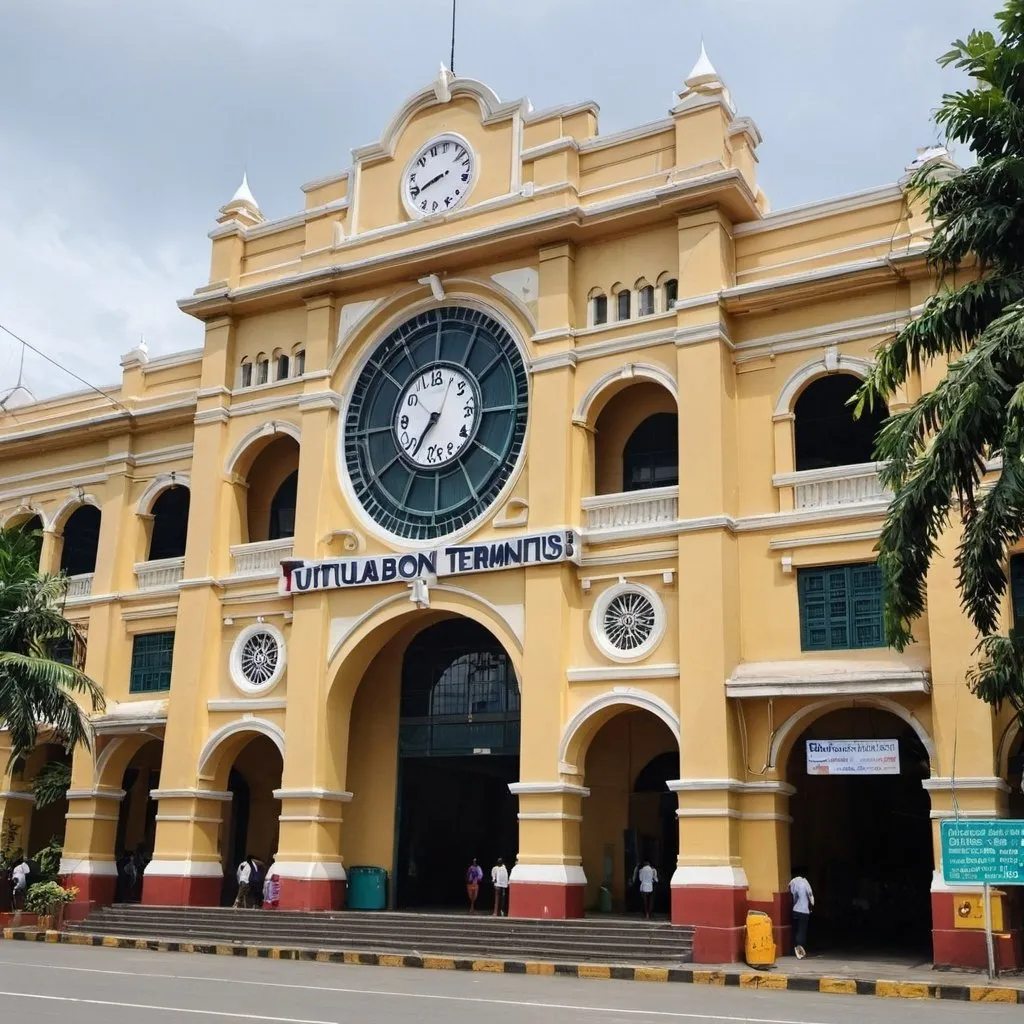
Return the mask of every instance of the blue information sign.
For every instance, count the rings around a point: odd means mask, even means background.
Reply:
[[[941,828],[942,865],[945,883],[989,884],[1003,886],[1024,884],[1024,820],[1004,819],[982,820],[968,819],[942,821]]]

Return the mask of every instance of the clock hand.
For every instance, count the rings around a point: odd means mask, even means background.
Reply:
[[[438,181],[448,174],[448,170],[439,174],[423,185],[420,190],[421,192],[429,188]]]
[[[437,422],[440,415],[440,411],[435,412],[431,412],[426,426],[420,436],[412,453],[413,455],[417,454],[427,434]]]

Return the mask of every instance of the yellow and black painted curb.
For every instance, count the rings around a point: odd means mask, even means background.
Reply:
[[[131,938],[74,932],[22,930],[7,928],[2,931],[3,939],[162,952],[176,952],[355,965],[510,974],[541,975],[589,979],[688,984],[780,991],[796,991],[845,995],[866,995],[886,998],[923,999],[1024,1004],[1024,989],[989,985],[971,985],[790,975],[773,972],[644,966],[623,966],[495,959],[479,959],[272,946]]]

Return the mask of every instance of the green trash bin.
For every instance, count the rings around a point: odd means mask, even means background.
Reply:
[[[348,870],[347,889],[347,905],[349,910],[362,910],[366,911],[385,910],[387,903],[387,872],[384,868],[369,866],[353,866]]]

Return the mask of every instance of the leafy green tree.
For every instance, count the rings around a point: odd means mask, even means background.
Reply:
[[[64,576],[41,575],[38,571],[38,544],[34,537],[18,527],[0,531],[0,722],[7,730],[12,749],[9,763],[27,755],[35,745],[41,728],[55,731],[69,751],[78,745],[90,746],[91,730],[85,709],[75,698],[81,696],[94,712],[104,707],[101,689],[80,670],[85,638],[62,614],[67,582]],[[73,650],[72,665],[54,659],[54,649],[62,646]]]
[[[71,783],[71,765],[63,761],[48,761],[40,768],[32,782],[32,786],[36,808],[40,809],[64,799]]]
[[[1007,550],[1024,535],[1024,0],[1007,0],[997,17],[997,32],[973,31],[938,61],[968,73],[973,86],[944,96],[935,119],[949,141],[971,149],[977,162],[958,173],[926,164],[912,179],[910,189],[925,202],[935,229],[926,254],[940,285],[919,316],[880,349],[874,370],[859,394],[858,412],[890,398],[923,366],[935,361],[949,363],[940,382],[906,409],[891,416],[878,434],[876,456],[887,464],[881,479],[895,493],[881,534],[879,562],[886,585],[885,625],[888,642],[901,651],[911,641],[912,622],[926,609],[926,575],[943,533],[959,518],[962,522],[955,563],[962,606],[980,635],[979,662],[969,681],[976,695],[997,707],[1007,701],[1024,722],[1024,634],[1000,632],[1000,614],[1007,583]],[[999,477],[985,480],[987,459],[1002,458]]]

